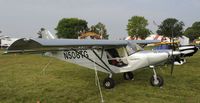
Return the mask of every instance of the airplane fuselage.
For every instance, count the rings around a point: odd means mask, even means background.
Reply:
[[[50,56],[53,57],[75,64],[92,69],[96,69],[99,71],[107,73],[120,73],[132,71],[137,70],[137,69],[146,67],[150,65],[155,65],[164,61],[169,58],[170,54],[168,52],[152,51],[139,51],[129,55],[128,54],[124,52],[125,53],[123,57],[113,58],[111,60],[119,60],[126,64],[126,65],[121,66],[117,66],[110,63],[109,61],[110,59],[108,58],[107,53],[107,52],[100,50],[95,50],[87,49],[85,50],[73,50],[59,51],[54,53],[52,52],[47,53],[49,57]],[[123,49],[125,49],[124,47]]]

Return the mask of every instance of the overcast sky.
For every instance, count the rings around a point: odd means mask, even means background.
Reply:
[[[156,25],[152,22],[155,21],[158,25],[165,19],[170,17],[175,18],[184,22],[186,26],[185,27],[191,26],[194,21],[200,21],[200,0],[0,0],[0,29],[3,33],[1,34],[7,35],[13,37],[37,37],[36,33],[38,32],[41,27],[43,27],[49,30],[53,33],[57,32],[53,29],[57,26],[59,20],[63,18],[67,18],[76,17],[87,21],[89,26],[96,24],[99,22],[101,22],[106,25],[109,34],[111,39],[117,39],[122,38],[127,36],[126,26],[129,19],[133,16],[144,16],[149,22],[148,28],[155,32],[157,29]]]

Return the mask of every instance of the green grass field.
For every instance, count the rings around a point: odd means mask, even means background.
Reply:
[[[92,70],[58,60],[53,58],[36,55],[18,55],[13,54],[9,55],[0,55],[0,103],[37,103],[38,100],[41,103],[100,103],[100,96],[98,88],[95,84],[95,72]],[[105,89],[101,86],[104,99],[106,103],[200,103],[200,52],[194,56],[187,59],[187,64],[180,66],[175,66],[173,76],[170,76],[170,67],[164,66],[157,69],[159,75],[162,75],[165,81],[163,88],[154,87],[150,86],[149,79],[152,75],[152,71],[150,69],[146,69],[142,71],[135,71],[135,81],[126,81],[122,79],[122,74],[118,74],[113,77],[116,81],[116,85],[114,89],[109,90]],[[107,75],[103,73],[98,72],[101,83]],[[44,69],[45,66],[50,60],[51,62],[48,67]]]

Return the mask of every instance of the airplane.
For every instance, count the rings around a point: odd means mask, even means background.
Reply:
[[[186,58],[194,55],[199,49],[197,46],[193,45],[179,45],[178,42],[174,42],[174,50],[175,49],[177,49],[177,51],[180,51],[180,55],[179,55],[175,57],[175,65],[181,65],[185,63],[186,62]],[[156,50],[160,50],[164,49],[165,50],[169,49],[170,50],[172,49],[172,45],[173,43],[171,42],[160,42],[162,43],[158,43],[155,45],[160,45],[155,48]]]
[[[113,74],[119,73],[123,73],[124,80],[132,80],[134,77],[132,71],[146,67],[152,68],[153,74],[150,79],[151,85],[159,87],[163,86],[164,81],[162,77],[157,74],[155,68],[156,65],[165,61],[169,59],[173,55],[178,55],[181,53],[179,52],[166,50],[166,51],[147,50],[143,50],[138,44],[146,44],[160,42],[156,40],[98,40],[91,40],[69,39],[47,39],[41,38],[33,39],[21,38],[14,42],[5,52],[5,54],[14,53],[42,53],[48,56],[57,58],[58,59],[79,65],[90,69],[94,69],[108,74],[108,77],[104,78],[103,85],[106,89],[111,89],[115,87],[115,82],[113,78],[112,79]]]
[[[197,46],[193,45],[180,45],[182,46],[178,46],[180,47],[178,48],[181,53],[183,56],[184,57],[189,57],[194,55],[199,49]]]

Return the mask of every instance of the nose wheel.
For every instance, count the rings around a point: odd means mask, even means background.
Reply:
[[[164,82],[163,78],[161,76],[157,75],[155,79],[155,76],[154,75],[150,78],[150,82],[152,86],[160,87],[163,86]]]
[[[161,76],[157,75],[157,74],[155,70],[154,66],[150,66],[150,68],[152,68],[154,75],[150,78],[150,82],[152,86],[156,86],[159,87],[163,86],[164,82],[163,78]]]

